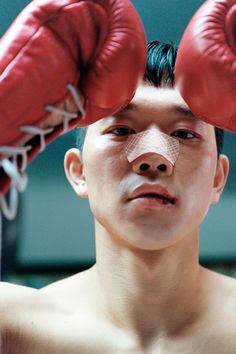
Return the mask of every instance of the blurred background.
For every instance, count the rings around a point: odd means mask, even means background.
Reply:
[[[89,209],[87,200],[79,200],[75,195],[64,177],[63,161],[64,155],[68,148],[73,147],[75,143],[74,131],[51,144],[28,168],[29,184],[25,193],[21,194],[19,212],[16,220],[10,222],[3,220],[3,242],[2,275],[3,280],[38,288],[58,279],[83,270],[94,264],[95,260],[95,248],[93,219]],[[236,277],[236,143],[236,135],[226,132],[223,152],[229,156],[231,169],[227,185],[219,205],[213,206],[210,210],[206,220],[201,228],[200,249],[200,263],[212,269]],[[203,2],[199,0],[184,1],[180,0],[132,0],[142,19],[146,30],[148,40],[158,39],[162,41],[171,41],[178,44],[185,28],[192,15]],[[24,0],[1,0],[0,7],[0,37],[20,11],[30,1]]]

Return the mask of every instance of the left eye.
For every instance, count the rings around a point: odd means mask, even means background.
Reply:
[[[178,138],[185,139],[190,139],[195,138],[198,136],[193,132],[184,130],[180,130],[175,132],[171,135],[173,136],[180,137]]]
[[[118,127],[113,129],[108,133],[113,133],[115,135],[119,136],[123,136],[131,134],[133,134],[136,132],[132,129],[127,127]]]

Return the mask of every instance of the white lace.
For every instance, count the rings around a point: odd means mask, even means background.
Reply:
[[[0,165],[8,176],[12,179],[12,185],[10,190],[9,199],[9,206],[4,196],[0,196],[0,207],[4,215],[7,219],[11,220],[15,218],[17,212],[18,202],[18,192],[23,192],[26,188],[28,180],[27,175],[23,173],[25,171],[27,164],[27,153],[31,148],[31,146],[21,147],[14,147],[2,146],[0,149],[0,153],[11,154],[12,156],[12,161],[6,158],[0,161]],[[22,165],[19,172],[19,169],[17,163],[17,158],[20,154],[22,158]]]
[[[67,87],[69,90],[77,106],[77,107],[83,117],[85,114],[85,112],[82,104],[81,99],[76,89],[73,85],[69,84],[68,83]]]
[[[5,146],[0,146],[0,154],[6,154],[12,157],[12,159],[5,158],[0,161],[0,165],[8,176],[12,179],[12,185],[9,192],[9,204],[4,196],[0,196],[0,210],[6,218],[10,220],[14,219],[17,213],[18,205],[18,193],[23,192],[26,188],[28,180],[27,176],[24,172],[27,166],[28,161],[27,152],[33,148],[30,146],[19,147]],[[70,120],[78,118],[78,114],[73,112],[69,112],[65,103],[65,109],[60,109],[51,105],[47,105],[45,108],[46,111],[52,112],[63,116],[63,129],[62,134],[68,133]],[[21,127],[20,126],[20,131],[40,136],[40,153],[46,148],[45,136],[53,132],[54,128],[44,129],[34,126],[26,125]],[[74,85],[68,84],[67,87],[71,94],[79,111],[83,117],[85,113],[81,100]],[[17,163],[19,154],[22,159],[21,169],[20,170]],[[0,229],[2,229],[1,225],[2,221],[0,212]]]
[[[46,145],[45,140],[45,136],[50,133],[53,132],[54,128],[45,129],[45,130],[41,128],[33,126],[27,125],[20,127],[20,131],[25,132],[32,134],[39,135],[40,137],[40,152],[41,152],[45,149]]]
[[[60,109],[55,107],[51,105],[48,105],[44,108],[48,111],[59,115],[62,115],[64,119],[63,124],[63,130],[61,134],[64,134],[68,132],[69,128],[69,124],[70,120],[78,118],[78,114],[74,112],[70,112],[67,110],[67,106],[65,102],[64,109]],[[82,116],[86,115],[82,104],[81,99],[76,89],[73,85],[69,84],[68,83],[67,87],[71,94],[78,109]]]
[[[27,152],[33,148],[31,146],[19,147],[1,146],[0,147],[0,153],[7,154],[13,156],[13,160],[15,161],[18,155],[21,155],[22,159],[22,162],[21,171],[24,172],[27,166]],[[0,160],[0,164],[1,166],[1,162]]]

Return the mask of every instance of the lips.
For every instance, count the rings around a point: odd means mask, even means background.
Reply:
[[[175,204],[177,200],[177,198],[171,194],[167,188],[159,184],[142,184],[133,190],[130,195],[128,199],[129,200],[131,200],[139,198],[156,198],[161,199],[166,203]]]

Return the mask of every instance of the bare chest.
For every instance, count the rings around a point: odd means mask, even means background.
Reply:
[[[171,338],[158,337],[153,339],[150,343],[138,343],[126,333],[117,329],[105,322],[85,315],[80,316],[76,315],[64,316],[57,314],[49,316],[40,314],[29,317],[26,315],[24,321],[20,318],[18,330],[3,335],[3,341],[2,354],[63,354],[67,353],[74,354],[161,354],[236,354],[236,342],[235,338],[236,330],[236,321],[231,319],[227,321],[222,318],[222,321],[209,323],[191,330],[183,336],[179,335]]]

